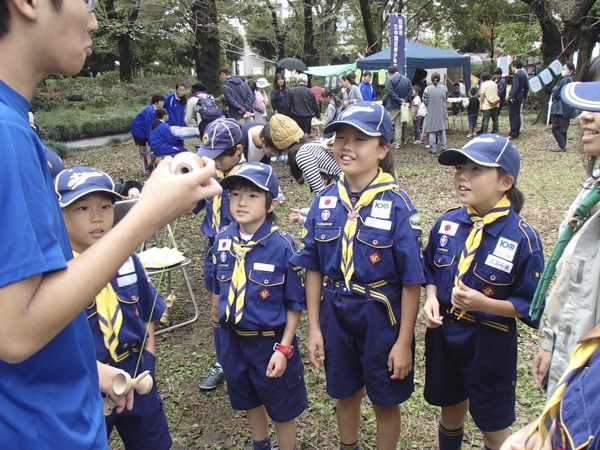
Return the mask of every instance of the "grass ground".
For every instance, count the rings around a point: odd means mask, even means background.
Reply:
[[[200,309],[200,320],[192,325],[159,336],[157,340],[158,365],[156,375],[159,390],[164,401],[176,449],[214,448],[219,449],[251,449],[251,439],[244,413],[232,410],[229,404],[225,384],[210,392],[200,392],[198,384],[214,360],[210,317],[211,305],[209,295],[204,291],[201,254],[206,241],[200,230],[203,214],[197,217],[183,216],[174,225],[178,245],[193,261],[188,271]],[[557,228],[586,175],[583,158],[577,150],[580,130],[574,121],[570,131],[569,152],[557,154],[548,151],[555,146],[549,127],[526,125],[523,137],[515,142],[521,154],[522,162],[518,184],[527,199],[521,216],[541,234],[547,259],[556,239]],[[430,155],[423,145],[405,145],[395,152],[400,187],[407,191],[420,212],[425,240],[436,218],[448,208],[458,205],[452,186],[452,169],[438,165],[436,157]],[[307,329],[304,318],[298,333],[305,366],[305,378],[309,396],[309,407],[298,419],[298,449],[338,449],[335,403],[326,395],[325,372],[309,366],[306,354]],[[415,394],[401,406],[402,418],[401,449],[437,449],[437,409],[428,405],[422,395],[424,380],[424,322],[419,315],[415,332],[417,345],[415,360]],[[521,326],[519,330],[519,380],[517,386],[517,421],[512,428],[517,429],[534,419],[541,411],[545,396],[535,387],[531,374],[532,361],[538,350],[541,337],[538,331]],[[66,166],[88,165],[105,171],[113,177],[143,178],[136,147],[131,143],[73,154],[65,160]],[[301,227],[287,219],[291,206],[308,206],[313,198],[307,186],[297,186],[284,163],[274,163],[287,201],[278,211],[281,229],[290,232],[299,242]],[[360,437],[361,448],[375,449],[377,432],[373,411],[366,397],[363,403]],[[192,315],[191,301],[178,276],[173,280],[178,300],[171,317],[180,321]],[[483,449],[482,437],[470,419],[467,424],[463,449]],[[448,132],[449,147],[461,147],[466,141],[467,130],[462,130]],[[501,134],[508,135],[508,121],[505,112],[501,118]],[[111,449],[123,448],[118,437],[113,433]],[[185,143],[191,150],[196,142],[192,140]],[[527,116],[529,123],[535,116]]]

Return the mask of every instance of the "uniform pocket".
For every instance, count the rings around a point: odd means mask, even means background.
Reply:
[[[338,228],[332,227],[315,227],[315,234],[314,239],[319,242],[330,242],[335,240],[340,237],[341,229],[339,226]]]
[[[246,302],[249,306],[246,310],[247,314],[255,317],[259,323],[269,323],[279,317],[283,311],[283,300],[285,276],[283,273],[270,272],[255,270],[251,270],[247,277],[249,281],[247,285]]]
[[[233,274],[233,269],[231,268],[217,268],[217,273],[216,271],[217,276],[217,280],[220,282],[230,282]]]
[[[487,284],[495,286],[510,286],[514,280],[514,276],[512,274],[497,270],[487,266],[475,264],[473,271],[474,275],[480,279]]]
[[[453,255],[444,253],[436,252],[434,256],[434,260],[433,261],[435,266],[439,268],[442,268],[451,266],[454,262],[457,256]]]
[[[355,267],[355,272],[360,273],[360,279],[365,282],[369,283],[384,279],[396,278],[396,270],[393,253],[393,235],[386,234],[366,229],[362,229],[358,231],[354,247],[355,255],[354,261]]]

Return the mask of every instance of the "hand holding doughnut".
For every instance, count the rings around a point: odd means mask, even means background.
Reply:
[[[195,154],[190,152],[181,152],[174,156],[169,167],[171,173],[178,175],[184,174],[196,171],[205,166],[201,158]]]

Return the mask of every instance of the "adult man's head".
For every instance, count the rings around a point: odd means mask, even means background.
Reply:
[[[362,77],[365,83],[370,83],[372,79],[372,74],[370,71],[366,70],[363,74]]]
[[[388,74],[389,76],[393,75],[398,72],[398,67],[396,65],[392,65],[388,67]]]
[[[512,62],[511,66],[514,72],[515,71],[523,68],[523,64],[521,60],[517,59]]]
[[[575,68],[574,64],[571,62],[566,62],[562,70],[562,76],[565,77],[572,74],[574,72]]]
[[[481,81],[484,82],[490,80],[491,80],[491,74],[488,72],[482,72],[480,76]]]
[[[230,77],[231,77],[231,71],[226,67],[220,67],[217,72],[219,78],[222,83],[225,83],[226,79]]]
[[[496,67],[493,71],[493,75],[497,82],[502,76],[502,70],[500,67]]]
[[[46,0],[37,2],[6,0],[0,0],[0,51],[6,59],[11,61],[11,66],[22,67],[26,72],[20,75],[11,71],[17,82],[21,82],[25,89],[32,92],[40,81],[51,73],[73,75],[80,71],[87,56],[91,55],[92,40],[90,36],[99,26],[92,11],[97,2],[93,0],[84,1],[78,0]],[[4,80],[10,82],[9,73],[0,70]],[[23,94],[28,94],[16,86]],[[19,79],[26,75],[27,80]]]
[[[297,79],[297,83],[299,83],[306,84],[308,81],[308,77],[306,74],[302,73],[298,75]]]
[[[458,83],[454,83],[453,86],[453,92],[455,93],[459,93],[460,91],[460,84]]]

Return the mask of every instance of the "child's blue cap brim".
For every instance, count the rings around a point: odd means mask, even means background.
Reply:
[[[561,99],[571,106],[584,111],[596,112],[600,112],[600,81],[595,81],[593,82],[576,82],[570,83],[564,86],[561,93]]]
[[[351,105],[340,114],[338,120],[329,124],[323,131],[326,134],[332,133],[338,129],[340,125],[349,125],[357,129],[368,136],[375,137],[383,137],[389,144],[392,134],[392,120],[385,108],[381,105],[374,102],[363,101]]]
[[[238,180],[243,179],[250,182],[262,190],[270,193],[274,198],[278,198],[279,188],[279,183],[276,174],[270,166],[259,162],[250,162],[239,168],[234,174],[226,176],[220,183],[223,189],[230,189]]]

